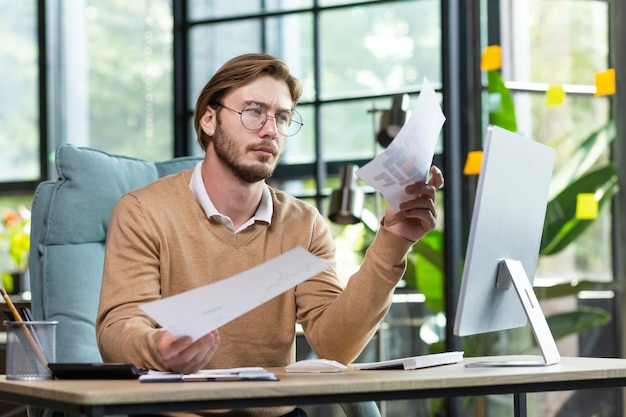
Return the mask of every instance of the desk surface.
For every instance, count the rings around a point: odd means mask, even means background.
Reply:
[[[354,371],[331,374],[286,374],[282,368],[269,369],[277,374],[279,381],[141,383],[136,380],[101,381],[95,380],[7,381],[4,376],[0,376],[0,400],[29,404],[95,416],[114,413],[119,414],[156,411],[191,410],[195,409],[328,403],[359,401],[468,396],[479,395],[626,386],[626,359],[582,358],[564,358],[559,364],[543,367],[470,368],[457,364],[410,371],[387,370],[367,371]],[[467,363],[494,358],[465,358]],[[497,359],[527,359],[527,357],[501,357]]]

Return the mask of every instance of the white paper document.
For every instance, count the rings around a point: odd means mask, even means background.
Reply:
[[[232,381],[255,380],[278,380],[275,374],[268,371],[261,367],[242,367],[240,368],[218,369],[201,370],[191,374],[184,374],[169,372],[151,370],[139,377],[140,382],[169,382],[212,381]]]
[[[297,247],[258,266],[226,279],[156,301],[143,304],[140,308],[176,337],[191,336],[194,341],[213,330],[240,316],[331,266],[331,262],[318,257],[301,247]]]
[[[438,138],[445,119],[435,92],[430,83],[424,78],[422,90],[409,119],[404,125],[388,147],[374,159],[357,171],[358,177],[380,192],[394,210],[398,211],[399,205],[412,197],[404,191],[406,186],[413,183],[422,182],[426,180],[431,166]]]

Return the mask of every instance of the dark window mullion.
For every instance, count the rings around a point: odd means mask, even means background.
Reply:
[[[314,133],[315,137],[316,185],[316,199],[318,210],[323,214],[323,204],[324,200],[323,191],[326,180],[326,166],[323,156],[323,146],[321,134],[322,130],[320,104],[321,69],[320,65],[321,61],[320,43],[320,12],[317,6],[313,12],[314,32],[313,37],[314,59],[313,63],[314,67],[314,108],[315,126]]]

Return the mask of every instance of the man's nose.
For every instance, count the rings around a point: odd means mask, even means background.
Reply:
[[[265,130],[266,128],[270,129],[270,133],[273,133],[273,136],[277,136],[276,135],[278,131],[277,120],[276,116],[274,116],[267,114],[261,130]],[[273,123],[268,123],[268,122],[270,118],[273,119]]]

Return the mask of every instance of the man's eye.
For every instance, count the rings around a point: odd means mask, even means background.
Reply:
[[[250,108],[247,108],[246,111],[249,115],[255,117],[259,117],[265,114],[265,112],[263,108],[259,107],[254,107]]]
[[[291,118],[291,114],[288,112],[284,112],[276,115],[276,119],[279,123],[284,124],[289,124]]]

